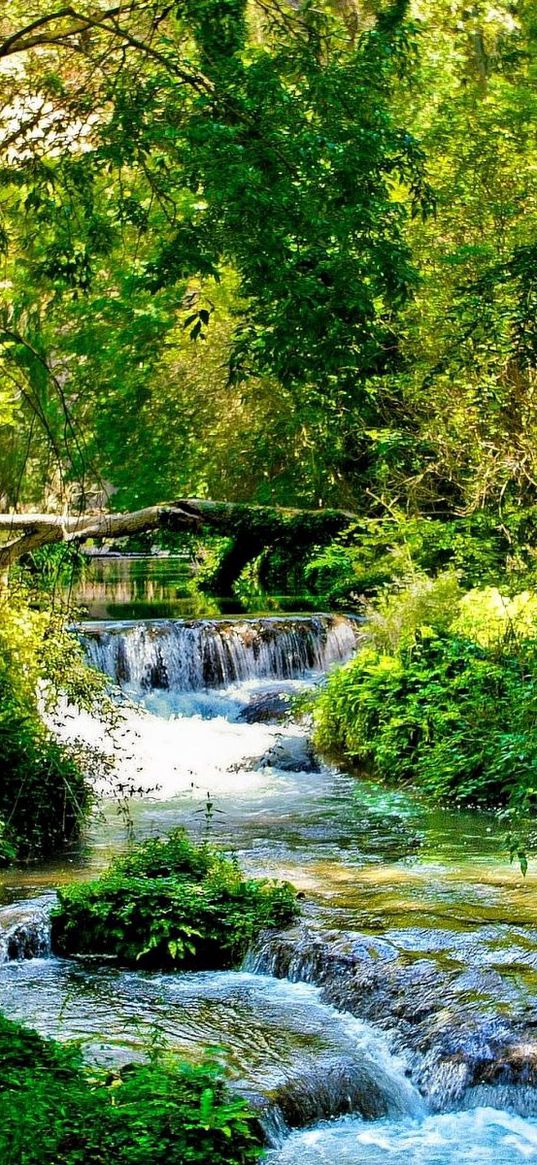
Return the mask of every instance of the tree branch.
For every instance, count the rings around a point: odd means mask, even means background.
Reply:
[[[15,536],[0,547],[0,570],[5,571],[22,556],[41,546],[58,542],[79,543],[93,539],[107,539],[125,537],[157,529],[212,532],[252,541],[252,545],[269,545],[285,537],[291,537],[299,545],[307,545],[334,535],[356,520],[356,515],[342,510],[306,510],[212,501],[203,499],[182,499],[125,513],[99,513],[74,516],[37,513],[0,513],[0,531]]]
[[[193,73],[179,66],[173,59],[131,33],[119,23],[119,19],[127,12],[145,12],[149,5],[133,3],[127,9],[123,4],[104,10],[94,10],[86,15],[77,11],[73,6],[62,8],[29,24],[24,28],[17,31],[0,43],[0,59],[36,48],[63,44],[71,38],[94,29],[98,29],[125,43],[155,60],[166,69],[199,92],[212,93],[213,86],[201,72]],[[68,18],[70,22],[65,27],[55,28],[55,24]],[[35,31],[44,28],[46,31]]]
[[[60,35],[70,35],[85,30],[92,25],[99,24],[105,17],[112,17],[125,12],[125,7],[121,5],[104,11],[97,10],[86,17],[82,17],[70,6],[61,8],[54,12],[44,15],[17,31],[0,43],[0,58],[26,51],[34,46],[47,44],[58,35],[45,33],[32,37],[31,34],[56,22],[68,18],[77,21],[76,25],[71,25],[68,31]],[[132,4],[131,9],[139,6]]]

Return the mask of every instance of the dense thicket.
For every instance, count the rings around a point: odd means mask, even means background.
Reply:
[[[537,600],[528,591],[509,599],[493,588],[462,593],[455,574],[445,574],[433,581],[419,574],[403,588],[385,595],[369,612],[366,645],[355,659],[333,674],[314,705],[315,737],[320,747],[391,783],[410,785],[433,799],[463,805],[507,810],[511,820],[534,812],[537,793],[537,738],[535,732],[537,709]]]
[[[27,28],[15,0],[7,9],[3,54],[12,65],[4,76],[3,222],[9,309],[2,338],[7,402],[16,391],[18,438],[9,446],[3,490],[13,502],[21,459],[29,457],[20,428],[40,462],[43,452],[87,491],[104,473],[128,501],[207,488],[206,474],[223,462],[218,413],[237,414],[243,445],[258,410],[266,444],[250,481],[236,487],[245,497],[262,492],[265,451],[279,431],[304,451],[303,424],[326,446],[323,467],[346,456],[350,417],[377,415],[366,384],[394,372],[400,360],[397,316],[417,279],[404,229],[407,216],[431,208],[421,151],[410,131],[389,109],[394,79],[406,66],[411,33],[404,22],[406,5],[399,0],[355,38],[338,16],[308,6],[297,12],[209,0],[193,7],[140,2],[118,14],[59,15],[44,2],[37,31]],[[160,450],[157,463],[147,458],[149,444]],[[43,491],[42,464],[33,485]],[[278,411],[274,434],[268,417]],[[226,382],[236,384],[226,402]]]

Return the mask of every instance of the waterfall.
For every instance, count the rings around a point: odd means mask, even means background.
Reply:
[[[0,963],[45,957],[50,954],[51,942],[51,932],[49,915],[51,900],[47,898],[28,902],[20,902],[13,906],[0,908]]]
[[[91,662],[119,683],[141,691],[164,689],[187,692],[220,687],[256,679],[294,679],[309,671],[325,671],[331,664],[349,659],[356,648],[359,628],[355,620],[328,614],[285,618],[266,617],[246,620],[151,621],[139,623],[85,624],[80,627],[80,633]]]

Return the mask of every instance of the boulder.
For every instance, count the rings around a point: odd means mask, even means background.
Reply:
[[[237,721],[247,723],[280,723],[286,719],[290,710],[290,696],[288,692],[275,691],[257,694],[239,714]]]

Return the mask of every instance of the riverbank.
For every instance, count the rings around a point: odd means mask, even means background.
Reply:
[[[0,967],[1,1009],[50,1035],[80,1040],[89,1057],[105,1063],[129,1061],[156,1030],[181,1054],[195,1057],[209,1042],[225,1049],[233,1080],[264,1107],[277,1164],[331,1162],[336,1155],[349,1164],[380,1161],[461,1162],[459,1136],[467,1136],[476,1161],[522,1161],[537,1156],[534,1018],[537,1011],[537,881],[532,869],[526,879],[505,858],[501,833],[492,815],[427,808],[413,795],[390,791],[310,759],[294,743],[295,768],[269,764],[308,730],[299,724],[249,723],[243,715],[263,694],[295,690],[315,680],[313,675],[290,680],[256,680],[211,691],[145,689],[127,709],[120,771],[147,791],[129,806],[135,834],[165,833],[180,823],[236,852],[246,872],[290,879],[304,894],[302,924],[281,936],[259,944],[242,972],[175,976],[121,971],[91,963],[50,958],[45,948],[19,948]],[[58,865],[2,873],[4,902],[30,897],[77,877],[87,878],[107,864],[110,854],[128,844],[125,824],[110,801],[104,819],[92,822],[87,849]],[[69,722],[71,733],[98,731],[87,718]],[[14,926],[14,916],[1,912],[0,926]],[[323,1125],[326,1118],[346,1115],[338,1124]],[[207,793],[214,808],[207,818]]]

